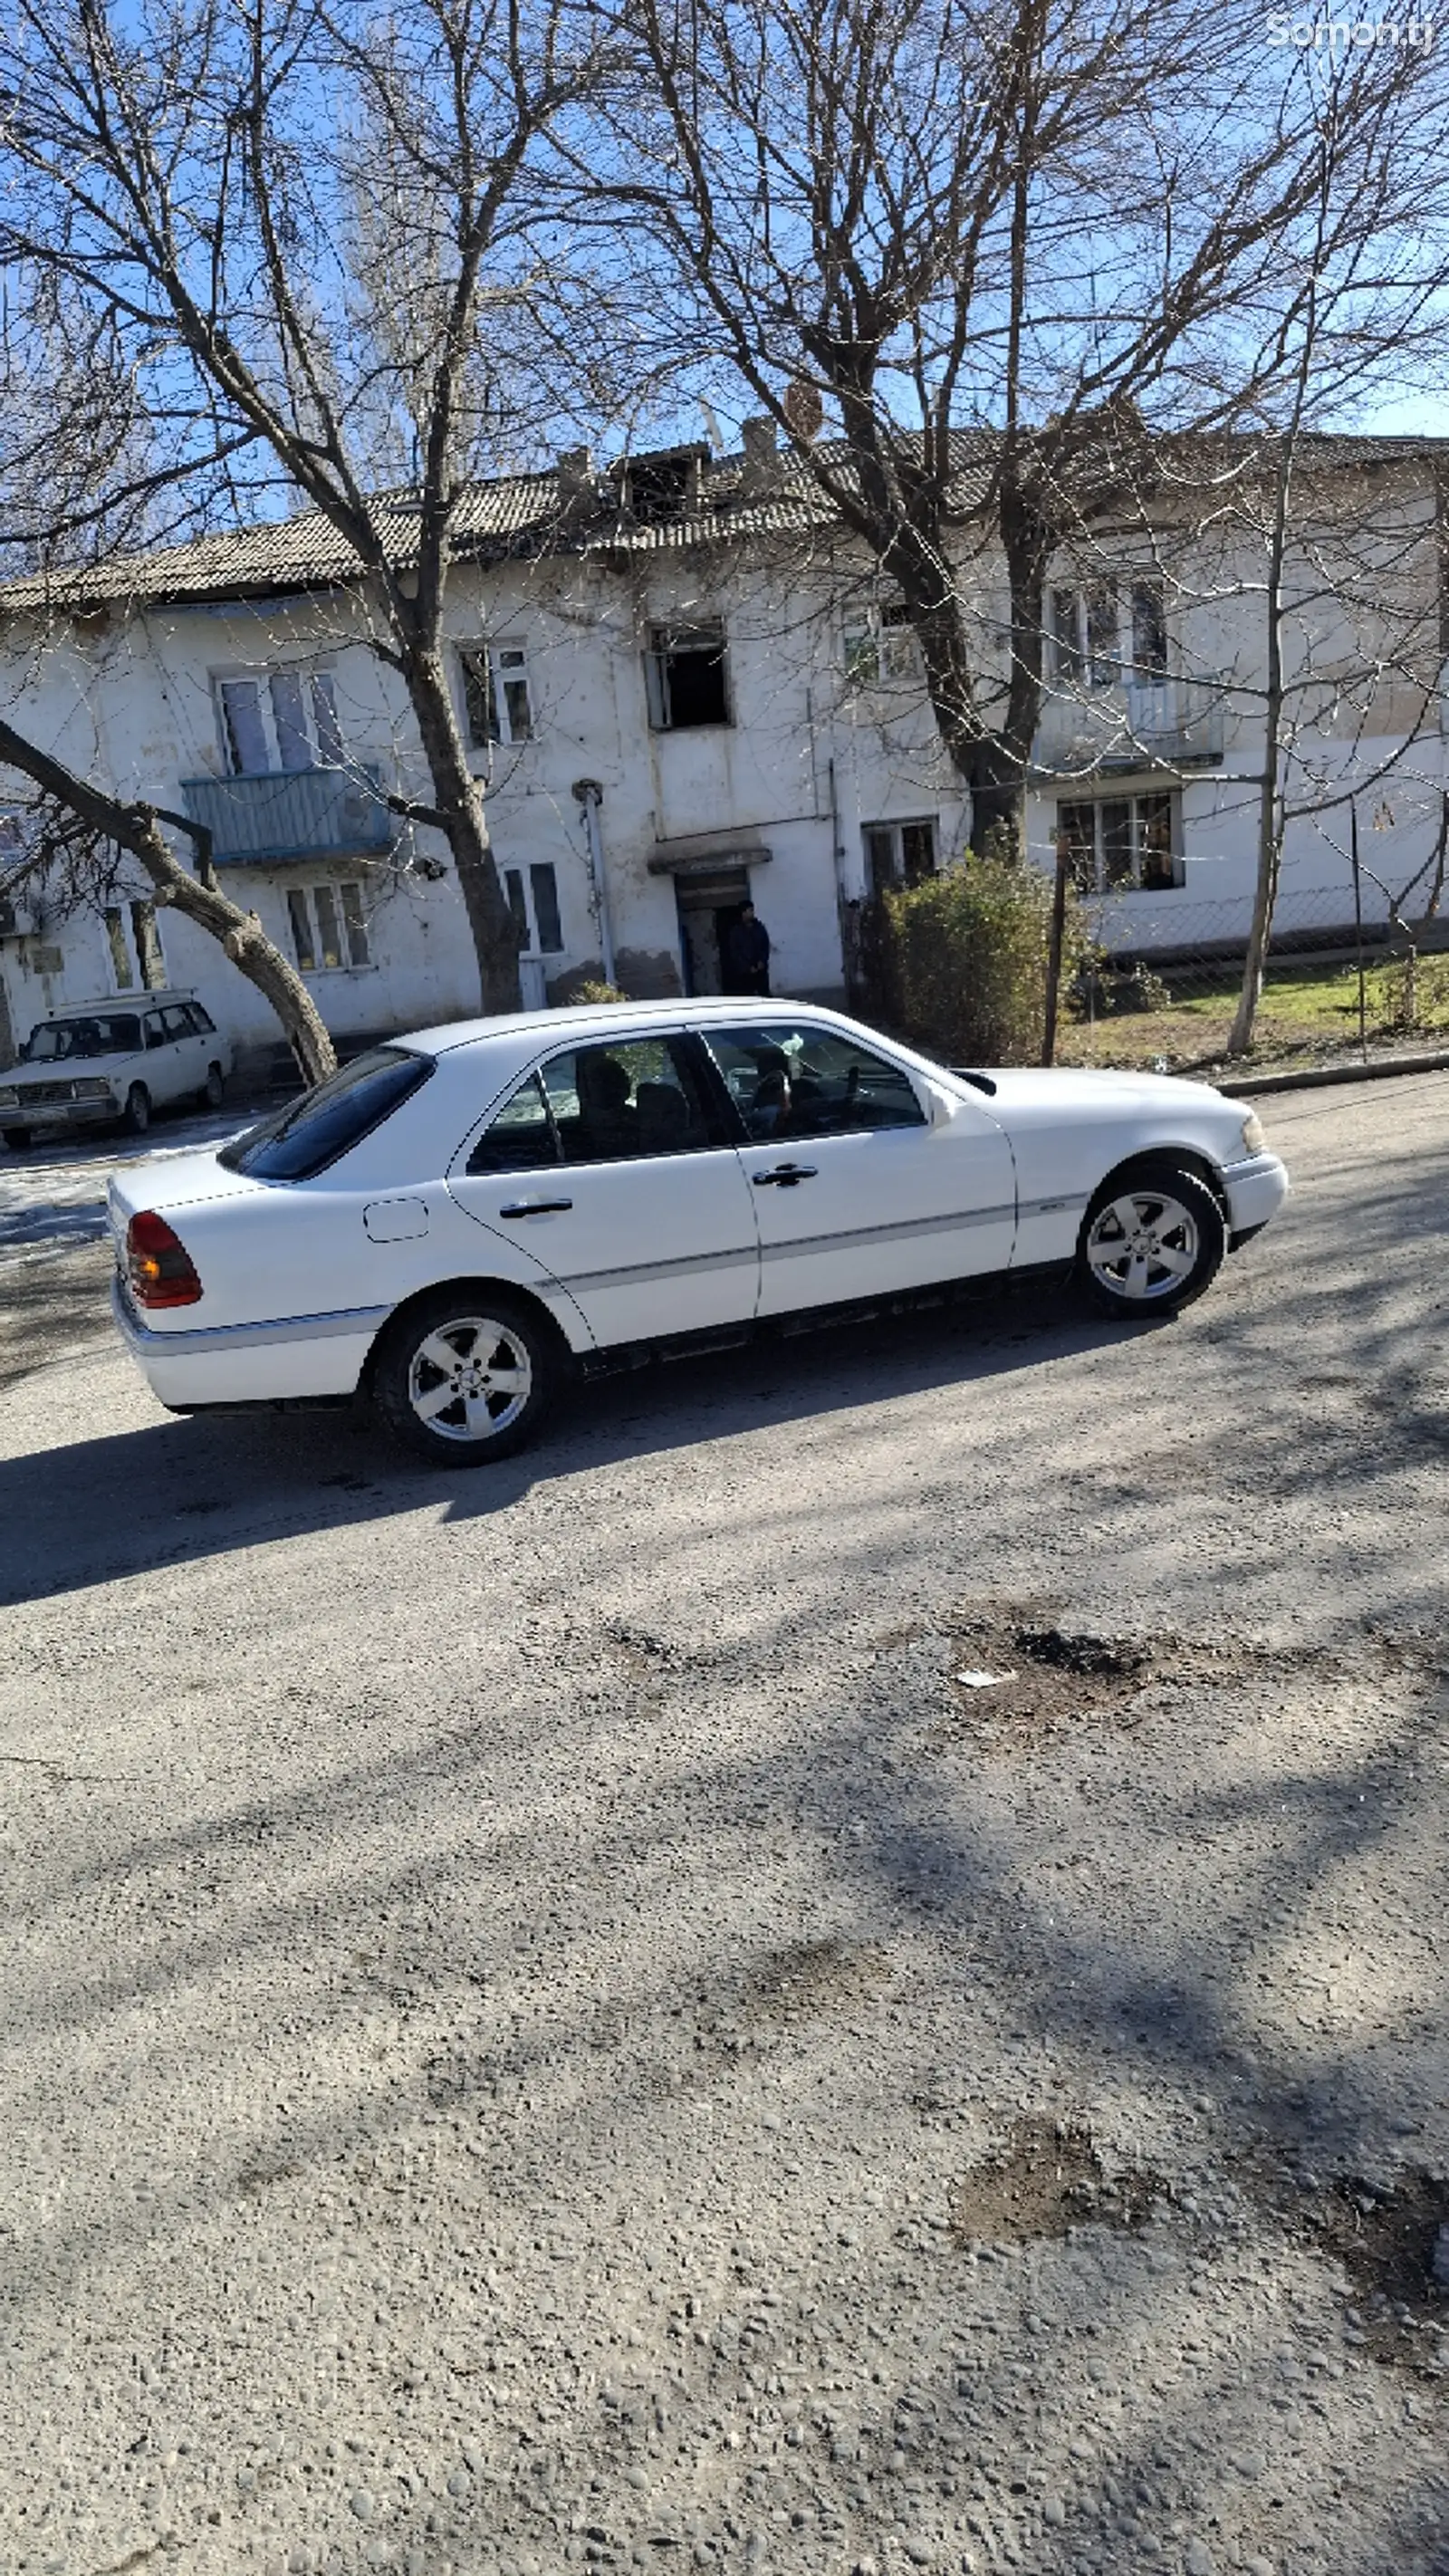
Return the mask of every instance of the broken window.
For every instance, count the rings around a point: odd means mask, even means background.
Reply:
[[[731,723],[724,626],[715,620],[688,625],[658,625],[651,627],[649,649],[645,657],[649,720],[653,730],[679,730]]]
[[[1064,801],[1057,808],[1057,833],[1065,840],[1069,870],[1075,883],[1086,893],[1122,889],[1164,890],[1180,884],[1177,821],[1173,793],[1161,791],[1134,796]]]
[[[629,459],[625,479],[625,503],[630,517],[644,525],[676,520],[698,506],[701,460],[697,451],[692,449]]]
[[[535,723],[526,651],[515,644],[464,648],[458,654],[463,676],[466,721],[470,743],[476,747],[519,744],[534,738]]]

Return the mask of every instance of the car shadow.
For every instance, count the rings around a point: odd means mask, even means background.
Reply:
[[[1063,1287],[1023,1283],[978,1292],[952,1305],[788,1335],[588,1382],[574,1389],[528,1452],[489,1467],[452,1470],[415,1462],[392,1444],[365,1408],[173,1418],[0,1462],[0,1604],[13,1605],[297,1534],[349,1528],[428,1508],[449,1522],[481,1521],[508,1510],[538,1485],[792,1421],[875,1406],[935,1388],[983,1382],[1091,1353],[1121,1340],[1121,1327],[1089,1316]]]

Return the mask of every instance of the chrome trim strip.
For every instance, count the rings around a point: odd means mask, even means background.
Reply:
[[[1032,1201],[1021,1201],[1018,1214],[1022,1220],[1049,1213],[1073,1213],[1085,1210],[1090,1202],[1091,1192],[1070,1192]]]
[[[127,1296],[118,1272],[112,1280],[113,1315],[126,1338],[150,1357],[197,1357],[213,1351],[239,1351],[281,1344],[371,1335],[386,1321],[392,1309],[384,1306],[243,1324],[158,1331],[142,1322]]]
[[[555,1272],[560,1285],[571,1291],[597,1290],[649,1278],[683,1277],[701,1272],[757,1264],[759,1257],[758,1246],[752,1243],[748,1246],[675,1257],[662,1261],[637,1263],[586,1274]]]
[[[1014,1220],[1016,1213],[1015,1206],[1010,1203],[991,1208],[932,1216],[878,1226],[804,1236],[762,1245],[762,1256],[769,1261],[826,1248],[846,1250],[893,1241],[903,1241],[926,1235],[951,1233]]]

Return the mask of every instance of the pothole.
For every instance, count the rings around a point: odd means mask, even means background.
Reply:
[[[1349,2324],[1376,2359],[1401,2366],[1432,2368],[1437,2337],[1449,2333],[1449,2287],[1434,2276],[1435,2249],[1440,2229],[1449,2225],[1449,2185],[1421,2169],[1409,2169],[1386,2191],[1352,2176],[1321,2178],[1270,2165],[1261,2154],[1238,2162],[1234,2175],[1244,2189],[1281,2224],[1289,2237],[1340,2263],[1348,2274],[1357,2324]]]
[[[1170,2195],[1165,2180],[1144,2167],[1109,2177],[1088,2126],[1031,2116],[1016,2122],[1007,2151],[974,2167],[952,2187],[948,2201],[953,2229],[960,2243],[1021,2244],[1040,2239],[1064,2237],[1072,2228],[1092,2224],[1133,2231],[1145,2225],[1158,2201]]]

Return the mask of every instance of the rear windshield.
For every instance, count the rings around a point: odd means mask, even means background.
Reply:
[[[113,1053],[139,1052],[141,1048],[140,1021],[134,1014],[100,1014],[75,1019],[46,1021],[36,1026],[20,1050],[21,1060],[31,1062],[85,1059]]]
[[[340,1069],[320,1085],[231,1142],[217,1156],[224,1167],[262,1179],[299,1180],[313,1176],[341,1156],[390,1115],[433,1072],[433,1060],[396,1048],[374,1048]]]

